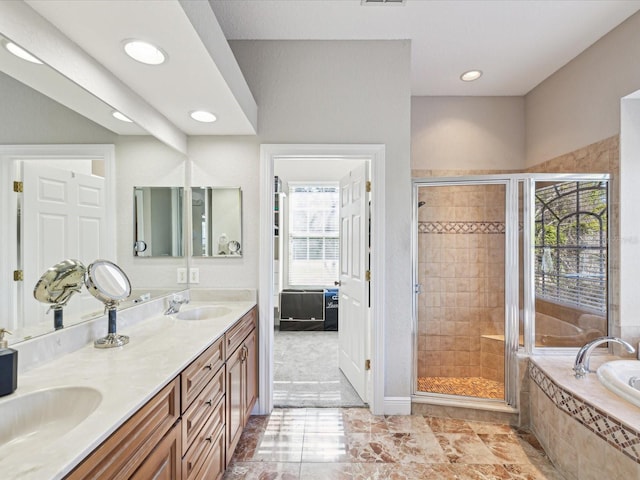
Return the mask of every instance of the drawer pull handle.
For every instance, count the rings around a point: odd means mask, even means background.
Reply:
[[[210,363],[206,365],[205,364],[204,368],[210,370],[212,370],[212,363]]]
[[[205,405],[206,403],[210,408],[213,404],[213,403],[212,399],[208,399],[210,400],[205,401]]]
[[[211,443],[213,442],[213,440],[212,436],[209,436],[205,438],[205,441],[207,441]]]

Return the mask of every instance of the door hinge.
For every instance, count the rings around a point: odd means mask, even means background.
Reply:
[[[372,189],[371,182],[372,181],[366,181],[366,192],[369,193],[371,192],[371,187]]]
[[[365,281],[370,282],[371,280],[371,272],[372,271],[368,270],[365,273]]]
[[[370,370],[371,368],[371,361],[370,359],[366,359],[365,362],[365,370]]]
[[[13,280],[16,281],[23,281],[24,279],[24,277],[23,270],[14,270],[13,273]]]
[[[13,184],[13,191],[17,193],[22,193],[23,191],[23,182],[21,181],[14,181]]]

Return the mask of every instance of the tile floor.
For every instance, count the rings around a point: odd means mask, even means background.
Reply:
[[[274,333],[274,406],[279,407],[357,407],[365,405],[338,367],[338,332],[326,331],[276,331]]]
[[[297,408],[293,409],[275,409],[270,416],[252,416],[246,428],[223,480],[255,479],[266,480],[348,480],[390,479],[394,480],[439,479],[486,479],[559,480],[563,478],[550,463],[533,435],[504,425],[420,416],[373,416],[365,408]]]

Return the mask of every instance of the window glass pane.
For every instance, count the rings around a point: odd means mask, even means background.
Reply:
[[[536,310],[536,345],[541,346],[580,346],[593,337],[606,334],[607,328],[607,182],[591,181],[574,182],[536,183],[535,204],[535,270]]]
[[[289,256],[288,279],[289,285],[293,287],[320,286],[332,286],[334,281],[338,279],[338,259],[339,231],[338,204],[339,198],[338,185],[310,185],[291,185],[289,192],[290,199],[289,230]]]

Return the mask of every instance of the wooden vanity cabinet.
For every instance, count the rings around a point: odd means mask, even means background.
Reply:
[[[257,398],[257,359],[256,336],[257,309],[254,307],[217,340],[95,450],[67,476],[66,480],[119,480],[130,479],[141,480],[154,479],[177,480],[220,480],[223,475]]]
[[[180,479],[182,474],[177,461],[160,462],[159,457],[176,460],[171,455],[173,440],[162,443],[166,436],[176,436],[176,451],[179,456],[179,440],[180,397],[179,380],[175,379],[157,394],[93,452],[74,470],[66,478],[70,480],[102,479],[115,480],[134,478],[137,470],[144,464],[146,471],[152,470],[155,464],[165,472],[160,478]]]
[[[256,309],[249,312],[230,330],[227,342],[227,355],[226,368],[227,376],[226,389],[227,421],[226,436],[226,464],[228,465],[257,399],[257,376]],[[236,349],[229,350],[230,345]]]

